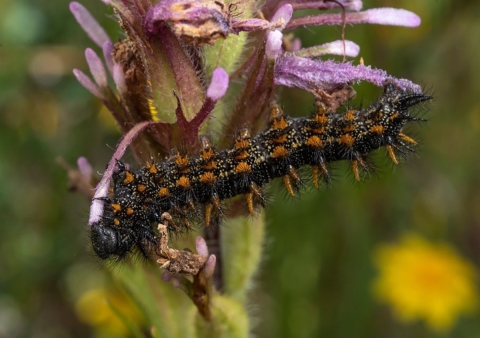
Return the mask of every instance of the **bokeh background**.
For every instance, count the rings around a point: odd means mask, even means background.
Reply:
[[[469,268],[447,271],[447,275],[464,277],[476,291],[479,287],[478,270],[480,263],[480,121],[480,26],[478,1],[425,0],[421,1],[365,0],[364,7],[404,7],[422,16],[422,25],[416,29],[363,25],[347,27],[346,38],[359,44],[365,62],[392,74],[421,84],[436,98],[421,115],[429,121],[414,126],[409,131],[422,145],[406,165],[392,167],[383,151],[377,154],[378,174],[365,182],[356,183],[345,165],[337,165],[334,183],[318,192],[308,190],[298,199],[288,199],[278,183],[272,186],[273,201],[267,208],[267,234],[264,257],[253,288],[249,308],[255,323],[254,334],[263,337],[480,337],[480,317],[478,293],[472,292],[472,302],[478,309],[452,311],[450,328],[437,329],[417,315],[406,322],[396,317],[394,304],[376,298],[373,285],[379,277],[378,248],[401,243],[404,234],[413,234],[437,248],[448,246],[448,259]],[[1,0],[0,9],[0,337],[86,337],[107,335],[78,317],[78,299],[85,292],[110,284],[109,278],[87,251],[88,200],[67,190],[67,175],[58,158],[73,166],[79,156],[86,156],[97,171],[102,172],[120,135],[99,101],[78,84],[70,71],[74,68],[87,69],[83,53],[85,48],[93,45],[69,12],[67,1]],[[294,115],[306,115],[312,108],[312,97],[299,90],[284,90],[280,96],[284,109]],[[113,38],[121,32],[109,11],[99,0],[81,0]],[[340,39],[341,27],[301,30],[303,43],[307,46]],[[382,91],[370,85],[356,86],[358,95],[353,105],[368,104]]]

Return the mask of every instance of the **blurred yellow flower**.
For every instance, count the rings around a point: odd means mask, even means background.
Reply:
[[[417,235],[410,234],[406,236],[397,244],[381,244],[374,253],[374,262],[380,272],[373,284],[374,294],[379,301],[389,304],[393,309],[394,313],[399,320],[406,323],[419,319],[425,320],[428,326],[437,331],[447,331],[452,327],[461,313],[472,312],[478,304],[478,295],[475,283],[475,267],[457,254],[453,248],[445,244],[434,244],[429,242]]]
[[[108,291],[101,289],[95,289],[84,292],[76,303],[75,308],[78,317],[85,323],[94,327],[102,337],[124,337],[129,336],[130,332],[128,328],[125,324],[115,313],[112,309],[112,307],[123,314],[130,322],[138,325],[141,321],[140,315],[135,305],[127,298],[119,292]]]

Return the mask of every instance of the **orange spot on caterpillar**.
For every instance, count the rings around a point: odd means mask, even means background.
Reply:
[[[189,165],[189,159],[188,155],[183,156],[177,153],[175,163],[178,167],[183,168]]]
[[[323,112],[319,114],[316,114],[314,117],[314,121],[319,123],[322,124],[326,124],[328,121],[328,117]]]
[[[349,124],[342,129],[343,131],[343,132],[347,133],[352,132],[355,130],[355,126],[352,122],[352,124]]]
[[[168,188],[164,187],[163,187],[159,189],[158,195],[161,197],[166,197],[170,196],[170,193]]]
[[[274,119],[272,122],[272,129],[279,130],[283,130],[287,128],[288,126],[288,124],[284,118],[285,117],[281,117],[277,119]]]
[[[236,173],[246,173],[251,172],[251,167],[248,163],[244,162],[240,162],[236,167],[235,169]]]
[[[353,121],[355,119],[355,115],[356,111],[352,110],[348,110],[346,114],[345,112],[344,118],[345,116],[345,119],[349,121]]]
[[[189,178],[185,176],[182,176],[177,180],[176,185],[185,189],[186,189],[190,187],[190,180]]]
[[[339,143],[346,145],[348,147],[352,147],[355,141],[355,138],[349,134],[344,134],[346,135],[342,135],[339,139]]]
[[[273,151],[271,156],[274,158],[283,158],[288,156],[289,154],[289,152],[285,147],[281,146],[276,146]]]
[[[383,134],[384,130],[384,127],[380,125],[375,125],[370,128],[370,132],[374,134],[380,135]]]
[[[206,170],[212,170],[216,168],[216,164],[217,164],[215,161],[211,161],[201,167]]]
[[[134,211],[133,209],[129,207],[128,209],[127,207],[126,214],[130,216],[131,215],[135,212]]]
[[[127,171],[125,174],[124,184],[126,184],[130,183],[134,181],[134,177],[131,173]]]
[[[150,166],[149,171],[149,172],[153,174],[157,172],[157,169],[155,164],[154,164]]]
[[[113,209],[113,212],[116,213],[120,211],[121,209],[121,205],[119,204],[112,203],[111,205]]]
[[[201,154],[202,159],[207,160],[209,160],[214,156],[215,152],[214,153],[213,149],[209,148],[210,149],[202,149]]]
[[[120,225],[120,221],[116,218],[114,218],[114,220],[113,220],[115,225],[118,226]]]
[[[236,160],[243,160],[247,158],[248,158],[249,154],[248,156],[248,151],[243,151],[241,152],[236,156],[235,157]]]
[[[235,140],[235,149],[239,150],[244,149],[249,147],[250,143],[250,141],[246,139],[237,139],[239,140]]]
[[[207,137],[201,137],[200,142],[201,140],[201,147],[202,147],[200,155],[203,160],[207,161],[211,159],[215,154],[215,152],[210,141]]]
[[[308,145],[315,148],[321,148],[323,145],[323,143],[321,139],[317,136],[312,136],[307,139],[307,145]]]
[[[140,192],[144,192],[146,190],[146,186],[142,184],[140,184],[137,186],[137,190]]]
[[[216,181],[216,177],[213,173],[209,172],[206,172],[200,176],[200,182],[204,183],[205,184],[213,185]]]

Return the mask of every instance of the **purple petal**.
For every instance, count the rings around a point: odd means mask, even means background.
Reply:
[[[103,100],[105,99],[103,95],[97,85],[93,83],[91,79],[81,71],[77,69],[73,69],[73,73],[81,85],[84,87],[91,93],[98,98],[102,99]]]
[[[110,41],[109,37],[103,29],[98,23],[84,6],[79,3],[75,2],[70,2],[70,9],[75,18],[79,24],[84,30],[87,34],[99,47],[103,46],[105,42]]]
[[[204,274],[206,278],[210,278],[213,276],[216,264],[216,256],[214,255],[210,255],[205,265],[204,272]]]
[[[113,73],[113,66],[114,62],[112,54],[114,46],[113,46],[112,42],[108,41],[104,43],[102,47],[104,58],[108,69],[111,74]]]
[[[198,236],[196,239],[196,245],[195,243],[197,253],[202,256],[206,258],[208,258],[208,256],[209,254],[207,245],[205,241],[202,237]]]
[[[110,185],[110,181],[117,166],[117,160],[120,160],[127,148],[139,134],[141,132],[146,128],[155,122],[150,121],[145,121],[134,126],[122,139],[115,150],[114,154],[109,162],[100,182],[98,184],[93,198],[91,203],[89,221],[89,226],[99,221],[102,217],[104,208],[104,201],[101,199],[107,197],[108,192]]]
[[[90,71],[95,81],[100,88],[105,88],[108,86],[107,77],[105,69],[101,60],[95,52],[91,48],[87,48],[85,52],[86,59],[90,69]]]
[[[294,10],[313,9],[319,9],[323,10],[344,8],[345,10],[358,11],[362,9],[363,5],[361,0],[343,0],[331,1],[319,0],[315,1],[309,0],[299,0],[292,3],[293,8]]]
[[[253,31],[257,31],[271,29],[276,29],[283,30],[292,17],[293,10],[291,4],[285,4],[279,8],[275,14],[272,18],[270,22],[266,20],[250,18],[246,19],[231,19],[231,27],[234,32],[237,33],[244,31],[246,32]]]
[[[285,4],[279,8],[273,16],[271,20],[271,24],[276,24],[280,25],[276,28],[280,30],[281,30],[285,28],[285,27],[292,17],[293,11],[292,5],[288,4]]]
[[[178,106],[176,112],[177,118],[177,122],[185,135],[187,143],[194,144],[198,136],[198,132],[199,128],[215,107],[217,101],[223,97],[229,85],[229,76],[223,68],[218,68],[214,70],[211,83],[207,91],[204,103],[193,119],[188,123],[181,108],[180,102],[178,100]]]
[[[113,66],[113,70],[112,74],[114,82],[116,85],[117,91],[122,94],[123,94],[127,93],[128,89],[125,79],[124,72],[122,66],[119,64],[115,63]]]
[[[351,82],[367,81],[379,86],[383,86],[386,81],[390,81],[400,88],[409,90],[416,93],[421,93],[421,87],[408,80],[402,79],[397,79],[388,75],[385,71],[378,69],[373,69],[369,66],[359,65],[355,66],[350,63],[340,63],[332,61],[311,60],[306,58],[292,57],[283,57],[277,59],[275,70],[275,84],[299,88],[307,90],[316,89],[322,89],[328,92],[335,89],[339,85]]]
[[[279,30],[274,30],[276,31],[269,32],[267,36],[266,49],[265,53],[266,55],[269,59],[273,59],[277,57],[282,51],[283,35]]]
[[[321,45],[308,48],[301,49],[292,53],[286,53],[287,56],[293,55],[297,57],[304,57],[311,58],[316,57],[327,54],[334,55],[343,55],[351,57],[355,57],[359,54],[360,48],[358,45],[351,41],[345,40],[346,41],[338,40],[332,42]]]
[[[385,8],[379,8],[355,13],[346,13],[344,18],[342,13],[307,16],[295,18],[290,21],[286,28],[289,29],[293,29],[301,26],[316,25],[341,25],[345,23],[350,24],[364,24],[362,23],[389,25],[411,27],[417,27],[421,22],[419,16],[412,12],[403,9]]]
[[[217,68],[213,71],[212,80],[206,94],[208,98],[216,102],[222,98],[225,94],[228,88],[229,82],[229,77],[226,71],[222,68]]]
[[[93,172],[93,170],[90,164],[86,158],[84,157],[79,157],[77,160],[77,165],[82,176],[88,180],[90,180],[92,176]]]
[[[270,22],[266,20],[250,18],[251,19],[232,19],[231,22],[231,26],[232,30],[236,33],[243,32],[257,31],[262,30],[267,30],[270,26]]]
[[[368,23],[385,25],[389,25],[411,27],[416,27],[421,24],[421,20],[419,16],[412,12],[408,11],[404,9],[386,8],[378,8],[374,9],[370,9],[363,12],[357,13],[352,13],[352,15],[359,14],[359,21],[363,16],[363,23]]]

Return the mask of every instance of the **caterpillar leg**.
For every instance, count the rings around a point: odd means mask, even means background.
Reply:
[[[211,203],[208,203],[205,207],[205,224],[208,228],[211,224],[212,216],[214,216],[218,217],[221,212],[220,201],[219,197],[215,194],[212,198]]]
[[[402,133],[399,133],[398,138],[413,145],[417,145],[417,142],[412,138]]]
[[[266,201],[264,196],[263,195],[261,190],[256,183],[252,183],[250,186],[250,192],[246,194],[245,195],[247,201],[247,205],[249,213],[253,215],[254,211],[255,199],[259,200],[262,206],[264,206]]]
[[[293,167],[289,167],[287,171],[287,175],[283,176],[283,181],[286,188],[289,194],[293,197],[295,196],[294,189],[295,187],[296,189],[301,182],[301,179],[297,172]]]
[[[314,166],[312,166],[312,178],[314,186],[317,190],[319,187],[319,175],[326,184],[329,180],[330,181],[331,177],[327,167],[325,163],[323,163],[323,162],[318,165]]]
[[[354,161],[353,159],[351,163],[352,165],[352,169],[354,176],[357,181],[361,181],[360,173],[360,169],[364,171],[364,173],[368,174],[373,171],[375,169],[371,163],[365,158],[360,155],[361,154],[357,154],[356,153]]]
[[[386,148],[389,156],[392,161],[395,165],[397,165],[399,164],[395,154],[392,146],[391,145],[387,145]]]

